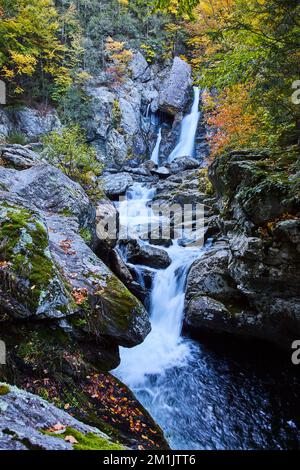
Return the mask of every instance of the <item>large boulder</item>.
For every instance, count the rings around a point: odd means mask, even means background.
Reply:
[[[30,141],[35,140],[44,135],[52,131],[59,131],[62,126],[56,111],[52,109],[42,112],[36,109],[26,107],[22,109],[14,111],[13,114],[14,125],[17,130],[27,136]]]
[[[192,82],[192,73],[191,66],[184,61],[180,57],[175,57],[171,70],[160,91],[159,104],[159,108],[163,111],[173,115],[184,111],[188,103],[190,97]]]
[[[61,129],[62,125],[56,111],[54,109],[50,109],[43,111],[34,108],[24,107],[20,109],[6,109],[4,108],[0,110],[0,140],[6,140],[12,131],[22,134],[30,141],[35,141],[40,139],[40,137],[53,131],[58,131]]]
[[[151,73],[149,65],[146,60],[144,56],[139,52],[135,52],[132,59],[129,65],[129,69],[131,73],[133,80],[137,80],[142,82],[146,82],[150,80],[151,78]]]
[[[82,188],[79,184],[71,180],[58,169],[50,165],[41,162],[41,164],[35,165],[28,169],[23,171],[19,171],[15,169],[9,169],[5,167],[0,167],[0,181],[10,192],[15,194],[31,204],[33,202],[36,208],[46,212],[52,212],[66,216],[71,216],[77,219],[81,227],[87,227],[94,228],[95,214],[95,209]],[[22,165],[19,161],[18,166],[25,166],[28,157],[22,159]],[[14,158],[21,158],[19,147]],[[32,160],[35,164],[37,157]]]
[[[6,384],[0,383],[0,427],[0,449],[13,451],[18,450],[69,451],[78,449],[85,450],[121,450],[125,448],[118,444],[113,443],[107,435],[95,428],[82,423],[64,411],[57,408],[43,399],[37,396]]]
[[[62,318],[75,312],[74,303],[72,297],[65,284],[65,280],[57,268],[49,247],[49,242],[47,228],[45,221],[39,212],[34,209],[31,205],[23,204],[23,200],[4,192],[0,192],[0,298],[1,312],[17,318],[26,318],[34,316],[41,318]]]
[[[123,172],[125,173],[109,174],[104,175],[101,179],[101,184],[106,195],[108,197],[111,199],[116,199],[120,196],[124,195],[129,187],[133,185],[134,182],[132,177],[130,174]]]
[[[140,240],[131,240],[127,242],[122,242],[125,246],[125,252],[126,258],[129,263],[133,263],[159,269],[165,269],[171,264],[171,260],[168,254],[165,250],[148,244]]]
[[[76,183],[70,180],[57,169],[49,165],[41,164],[22,171],[0,167],[0,183],[8,191],[1,191],[1,279],[2,295],[1,309],[13,316],[29,316],[51,318],[63,318],[67,321],[76,314],[83,317],[83,321],[79,323],[82,334],[90,336],[91,340],[96,341],[97,337],[108,337],[116,343],[125,346],[133,346],[143,341],[150,330],[150,325],[146,311],[136,299],[93,252],[82,238],[87,230],[95,230],[96,222],[96,211],[80,186]]]
[[[0,147],[0,159],[6,167],[10,167],[19,170],[23,170],[28,169],[40,163],[41,161],[37,154],[29,148],[31,147],[14,144],[12,145],[5,145]]]
[[[174,159],[170,165],[170,170],[172,174],[177,174],[187,170],[193,170],[199,168],[200,164],[201,163],[197,160],[191,157],[176,157],[178,158]]]

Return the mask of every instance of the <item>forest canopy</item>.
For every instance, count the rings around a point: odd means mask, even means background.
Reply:
[[[67,116],[76,121],[69,109],[80,109],[80,103],[84,102],[84,84],[92,74],[110,66],[113,43],[107,44],[111,40],[122,45],[119,68],[120,73],[124,73],[132,50],[141,50],[148,62],[163,61],[178,54],[193,65],[195,82],[205,90],[205,107],[208,124],[217,129],[212,138],[212,153],[217,154],[229,147],[244,146],[254,147],[295,145],[299,142],[300,110],[291,100],[295,81],[299,79],[300,45],[299,0],[271,0],[122,0],[0,0],[0,78],[7,83],[11,102],[23,102],[64,103],[63,108]]]

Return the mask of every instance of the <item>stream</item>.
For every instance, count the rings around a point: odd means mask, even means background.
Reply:
[[[172,246],[166,249],[172,261],[171,265],[165,270],[154,270],[154,278],[149,303],[152,331],[142,344],[132,349],[121,348],[121,365],[112,373],[127,384],[161,427],[172,449],[177,450],[189,450],[300,449],[300,407],[299,378],[291,365],[290,358],[270,346],[243,340],[227,339],[218,336],[193,339],[182,335],[186,278],[191,264],[205,252],[205,248],[184,248],[174,239]],[[128,191],[126,201],[119,204],[120,217],[125,220],[131,236],[136,236],[148,223],[150,203],[155,191],[146,185],[136,183]],[[172,161],[177,155],[193,155],[194,143],[199,115],[199,90],[195,88],[192,112],[183,119],[180,139],[168,161]],[[161,136],[160,130],[152,161],[158,162],[158,153]],[[144,266],[134,266],[142,285]],[[126,254],[122,252],[122,256],[126,259]]]

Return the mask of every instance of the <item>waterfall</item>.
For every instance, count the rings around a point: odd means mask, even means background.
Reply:
[[[159,128],[156,144],[152,153],[151,157],[151,161],[153,161],[157,166],[159,163],[159,152],[162,139],[162,128]]]
[[[179,142],[173,151],[170,155],[168,160],[170,164],[175,158],[180,157],[188,156],[193,157],[195,150],[195,142],[198,124],[201,114],[199,110],[200,98],[200,90],[198,87],[194,87],[194,101],[192,107],[191,113],[184,117],[181,127],[181,132]]]
[[[268,352],[265,360],[261,362],[261,357],[265,357],[266,351],[259,350],[255,353],[250,348],[248,357],[240,345],[230,350],[232,341],[203,339],[196,342],[187,337],[181,337],[181,332],[184,310],[185,285],[189,268],[195,259],[199,258],[206,249],[182,248],[174,241],[172,246],[167,249],[172,262],[166,270],[154,270],[150,307],[152,330],[143,344],[131,349],[120,348],[121,364],[113,373],[131,388],[138,399],[162,428],[172,449],[177,450],[224,450],[279,449],[286,450],[290,445],[299,446],[299,427],[295,423],[299,417],[290,410],[297,409],[298,395],[291,391],[290,384],[295,382],[295,376],[287,375],[287,364],[273,359],[273,353]],[[145,185],[136,183],[128,192],[128,207],[124,202],[120,203],[120,217],[127,217],[130,234],[135,232],[137,237],[139,228],[148,226],[147,219],[151,210],[149,203],[155,192]],[[135,266],[141,285],[144,266]]]
[[[199,249],[191,248],[183,248],[175,242],[172,246],[166,249],[172,261],[171,265],[165,270],[156,270],[150,301],[150,314],[152,330],[144,343],[132,349],[121,348],[121,366],[114,372],[130,386],[147,386],[148,377],[161,374],[170,367],[184,365],[190,352],[189,345],[181,337],[184,310],[185,290],[186,277],[191,264],[199,255]],[[130,233],[138,233],[138,228],[146,222],[145,218],[149,216],[149,208],[147,204],[151,196],[148,189],[136,183],[134,188],[130,190],[129,197],[130,207],[128,211],[128,221]],[[139,266],[139,270],[143,268]]]

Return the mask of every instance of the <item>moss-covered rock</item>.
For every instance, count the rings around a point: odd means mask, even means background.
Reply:
[[[23,207],[6,197],[2,198],[0,208],[0,276],[2,287],[0,294],[1,310],[17,317],[43,316],[48,318],[55,317],[62,317],[71,312],[70,295],[65,287],[61,276],[50,253],[48,235],[46,226],[40,215],[32,210]]]

